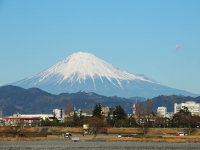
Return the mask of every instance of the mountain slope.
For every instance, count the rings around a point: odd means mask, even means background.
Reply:
[[[63,93],[58,95],[54,95],[41,90],[36,88],[28,89],[27,90],[16,86],[2,86],[4,87],[0,87],[0,109],[2,109],[5,115],[11,115],[18,112],[21,113],[31,114],[42,113],[52,113],[52,110],[56,108],[65,108],[68,101],[69,100],[70,100],[74,108],[75,106],[77,111],[79,109],[84,109],[93,110],[94,106],[98,103],[101,103],[103,107],[104,106],[108,106],[114,109],[116,105],[120,105],[125,109],[127,113],[131,113],[132,109],[132,100],[116,97],[108,97],[96,94],[97,93],[88,93],[82,92],[74,93],[68,94],[70,93]]]
[[[132,100],[124,98],[116,97],[108,97],[96,94],[91,92],[89,93],[82,92],[72,93],[71,94],[67,93],[63,93],[58,95],[54,95],[46,92],[37,88],[25,89],[15,86],[4,86],[0,88],[0,107],[3,111],[4,115],[11,115],[16,112],[30,114],[45,113],[52,113],[52,110],[56,108],[65,108],[69,99],[74,107],[76,107],[76,110],[80,109],[84,109],[93,110],[95,104],[99,103],[103,106],[108,106],[114,109],[116,105],[120,105],[124,108],[127,113],[132,113],[133,107],[133,100],[142,100],[137,98]],[[192,98],[194,97],[189,97],[177,96],[174,95],[170,96],[159,96],[151,99],[152,108],[155,113],[158,106],[166,106],[168,112],[173,112],[174,107],[174,103],[179,103],[189,101],[194,101],[200,104],[200,97]],[[144,107],[146,101],[142,101]]]
[[[73,54],[61,61],[56,64],[45,71],[12,84],[22,87],[29,88],[36,87],[52,93],[57,94],[64,92],[68,92],[70,93],[79,91],[94,92],[104,95],[111,96],[115,95],[123,97],[130,97],[134,96],[151,97],[157,96],[162,94],[167,95],[176,94],[196,96],[193,94],[188,92],[167,87],[159,83],[149,79],[143,76],[134,75],[120,69],[100,59],[93,55],[88,53],[79,52]]]

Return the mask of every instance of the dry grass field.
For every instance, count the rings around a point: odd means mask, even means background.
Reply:
[[[134,137],[126,137],[116,138],[118,137],[112,138],[106,138],[105,141],[137,141],[142,142],[146,141],[147,143],[147,141],[152,142],[160,142],[175,143],[179,143],[194,142],[200,142],[200,137],[198,136],[187,136],[183,137],[169,136],[160,136],[162,137],[151,136],[147,137],[149,136],[146,136],[138,138]]]
[[[64,132],[62,133],[66,132],[77,133],[82,133],[83,131],[83,129],[81,128],[66,128],[60,127],[62,128],[56,127],[52,127],[48,129],[48,132]]]
[[[108,128],[108,135],[98,134],[97,138],[95,138],[92,136],[85,136],[88,137],[87,140],[92,140],[113,141],[142,141],[163,142],[177,143],[194,142],[200,142],[200,129],[197,129],[193,131],[191,135],[187,136],[180,137],[174,136],[174,133],[181,132],[185,132],[185,134],[187,130],[182,129],[162,128],[149,128],[147,131],[147,135],[138,135],[129,137],[125,137],[134,133],[142,133],[144,129],[138,128]],[[32,137],[27,136],[25,137],[12,137],[0,136],[0,141],[31,141],[46,140],[59,139],[63,139],[62,134],[62,133],[66,132],[70,132],[74,136],[79,136],[81,140],[82,136],[82,133],[83,129],[81,128],[73,128],[53,127],[49,127],[48,129],[48,133],[59,133],[57,134],[48,134],[47,137],[36,137],[38,136]],[[30,128],[24,128],[23,131],[27,133],[32,132],[39,133],[42,129],[42,127],[34,127]],[[0,134],[8,129],[8,127],[4,128],[0,127]],[[123,136],[120,138],[116,137],[118,136],[116,135],[120,133]]]
[[[184,132],[186,131],[183,129],[166,128],[150,128],[148,129],[147,130],[148,133],[152,133],[158,135],[163,135],[171,133]],[[143,131],[143,129],[141,128],[108,128],[108,133],[125,133],[123,134],[130,133],[142,133]],[[196,130],[199,131],[198,135],[199,134],[200,135],[200,130]]]

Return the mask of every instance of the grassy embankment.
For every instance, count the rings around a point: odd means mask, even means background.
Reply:
[[[161,128],[149,128],[146,135],[139,134],[139,133],[143,133],[143,129],[139,128],[109,128],[107,129],[108,135],[113,135],[112,137],[100,134],[99,133],[95,139],[91,136],[92,137],[87,140],[94,140],[99,138],[103,141],[143,141],[164,142],[200,142],[200,129],[194,129],[190,136],[178,137],[174,136],[175,133],[179,132],[183,132],[187,133],[188,131],[184,129]],[[0,140],[9,141],[21,141],[19,140],[27,141],[38,140],[55,139],[63,139],[62,134],[62,133],[67,132],[69,132],[73,134],[73,136],[82,136],[82,133],[83,129],[81,128],[66,128],[52,127],[48,128],[47,133],[46,135],[40,134],[40,133],[43,128],[40,127],[24,128],[22,132],[23,132],[25,136],[21,137],[17,136],[12,136],[15,134],[9,134],[11,133],[4,134],[6,133],[4,132],[9,130],[8,126],[7,128],[0,127]],[[121,138],[117,138],[117,134],[121,134],[122,136]],[[135,135],[129,136],[134,133],[138,134],[140,135]],[[100,137],[102,136],[103,138]]]

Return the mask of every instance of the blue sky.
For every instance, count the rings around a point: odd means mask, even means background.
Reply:
[[[176,88],[200,94],[200,34],[200,0],[170,0],[166,1],[156,0],[98,0],[53,0],[16,0],[0,0],[0,85],[10,83],[38,73],[48,68],[69,55],[75,52],[82,51],[91,53],[104,60],[122,69],[134,74],[142,74],[165,85]]]

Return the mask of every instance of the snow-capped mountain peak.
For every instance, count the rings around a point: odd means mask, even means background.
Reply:
[[[36,87],[51,93],[58,94],[64,92],[71,93],[81,91],[89,92],[93,92],[104,95],[109,96],[113,96],[113,95],[125,97],[139,96],[146,97],[150,97],[157,96],[163,94],[167,95],[172,94],[176,94],[189,95],[190,93],[165,86],[159,83],[149,79],[142,75],[136,75],[129,73],[114,66],[104,61],[89,53],[82,52],[78,52],[71,55],[67,57],[63,60],[59,62],[45,71],[12,84],[26,88]]]
[[[117,80],[118,83],[121,87],[121,80],[141,80],[149,82],[153,82],[149,80],[148,80],[141,76],[137,76],[117,68],[110,64],[104,61],[89,53],[83,52],[79,52],[71,55],[67,57],[63,60],[59,62],[58,63],[47,70],[35,76],[40,77],[39,82],[41,82],[47,78],[56,75],[60,77],[59,81],[57,82],[61,83],[66,80],[71,81],[69,82],[78,81],[80,82],[85,80],[88,78],[90,78],[94,81],[96,77],[99,77],[102,81],[103,82],[102,78],[106,77],[105,78],[112,82],[112,78],[113,79]]]

